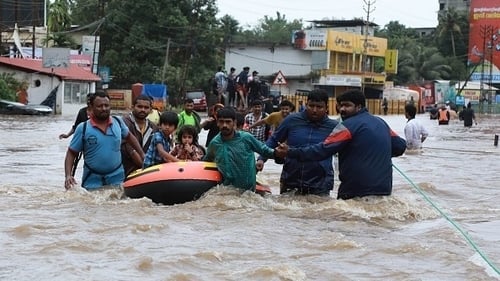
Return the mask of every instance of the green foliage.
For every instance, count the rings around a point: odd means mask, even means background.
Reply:
[[[101,38],[101,56],[100,65],[110,66],[113,78],[110,86],[118,88],[129,88],[131,84],[138,82],[145,83],[164,83],[168,85],[170,95],[179,95],[187,89],[204,87],[218,65],[223,65],[224,50],[220,48],[224,40],[229,40],[230,37],[224,38],[228,31],[235,32],[237,25],[230,18],[226,18],[226,26],[220,24],[216,17],[217,9],[214,0],[181,1],[169,0],[109,0],[104,7],[101,7],[106,20],[99,31]],[[76,2],[73,7],[75,16],[84,23],[89,23],[96,20],[95,16],[100,9],[95,0],[81,0]],[[85,14],[94,9],[93,13]]]
[[[292,32],[295,30],[299,30],[303,28],[302,20],[298,20],[288,21],[285,16],[276,11],[276,18],[266,16],[259,21],[259,25],[250,30],[245,30],[236,35],[234,41],[240,43],[262,43],[285,44],[289,44],[291,41]]]
[[[19,81],[14,78],[14,74],[12,73],[7,73],[3,72],[5,73],[0,73],[0,98],[3,99],[13,101],[17,100],[16,99],[16,92],[23,87],[25,87],[25,83]]]
[[[71,14],[71,21],[80,25],[89,24],[105,16],[105,23],[96,31],[101,37],[101,51],[99,64],[110,66],[112,78],[110,88],[128,88],[135,83],[167,83],[170,96],[180,97],[184,91],[195,88],[210,91],[209,81],[218,66],[224,66],[225,47],[232,43],[251,44],[257,43],[290,44],[292,32],[303,28],[302,20],[288,20],[281,12],[276,12],[276,17],[265,16],[256,27],[243,29],[232,16],[226,15],[219,19],[216,18],[217,11],[216,0],[71,0],[58,0],[53,3],[69,3]],[[466,72],[468,20],[466,16],[451,10],[439,17],[439,24],[433,36],[420,36],[413,28],[408,28],[397,21],[392,21],[380,30],[376,30],[375,36],[388,38],[388,49],[399,49],[399,74],[389,75],[388,79],[400,85],[431,79],[465,79]],[[377,59],[375,63],[375,70],[381,72],[383,68],[383,60]],[[56,39],[57,32],[51,39],[65,45],[64,38]]]
[[[468,30],[468,20],[467,13],[463,12],[457,12],[455,9],[451,8],[445,11],[441,11],[438,17],[439,23],[436,29],[436,33],[438,41],[439,41],[438,45],[440,50],[444,53],[448,53],[456,57],[458,51],[467,51],[467,45],[464,44],[462,30]],[[462,25],[467,22],[466,26]]]
[[[451,10],[439,16],[440,22],[433,35],[427,36],[419,36],[414,29],[408,28],[396,21],[389,23],[381,30],[376,35],[388,38],[388,49],[399,49],[398,64],[398,73],[388,75],[388,80],[393,81],[397,85],[406,85],[410,83],[417,83],[427,80],[444,80],[451,79],[462,80],[466,79],[467,44],[468,44],[467,36],[462,36],[462,30],[468,30],[468,23],[466,15]]]

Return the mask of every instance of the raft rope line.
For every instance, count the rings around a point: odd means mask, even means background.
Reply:
[[[410,184],[434,209],[438,211],[441,216],[443,217],[458,230],[469,244],[483,259],[496,273],[500,275],[500,271],[489,259],[479,248],[472,239],[461,226],[447,215],[437,204],[433,202],[425,192],[420,188],[394,164],[391,164]]]

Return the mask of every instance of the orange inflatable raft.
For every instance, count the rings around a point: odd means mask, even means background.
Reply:
[[[218,170],[216,164],[212,162],[192,161],[187,162],[174,162],[161,164],[150,167],[143,170],[139,170],[129,175],[124,183],[124,191],[127,196],[131,198],[139,198],[146,197],[150,198],[153,202],[168,205],[179,204],[195,200],[202,196],[205,192],[222,182],[222,176]],[[256,192],[260,194],[271,193],[270,187],[257,183]]]

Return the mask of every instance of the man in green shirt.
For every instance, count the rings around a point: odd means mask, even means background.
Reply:
[[[194,101],[191,99],[186,99],[184,103],[184,110],[178,114],[179,118],[179,122],[177,127],[178,131],[184,125],[191,125],[195,127],[198,133],[200,133],[201,129],[200,122],[201,124],[201,118],[198,113],[194,110]]]
[[[268,147],[262,142],[258,140],[250,133],[236,129],[236,113],[234,109],[226,107],[217,111],[217,122],[220,132],[210,143],[207,149],[207,153],[203,159],[205,161],[212,161],[216,163],[219,170],[223,176],[223,185],[231,185],[239,189],[256,191],[256,171],[255,157],[254,153],[258,153],[269,158],[274,158],[274,149]]]

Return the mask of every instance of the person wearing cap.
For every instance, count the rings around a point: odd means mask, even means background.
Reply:
[[[337,195],[337,199],[348,199],[367,196],[386,196],[392,194],[392,157],[401,156],[407,148],[406,141],[395,133],[384,120],[369,113],[365,106],[366,101],[363,93],[359,90],[350,90],[340,95],[337,99],[342,120],[321,143],[305,146],[293,146],[282,143],[276,148],[276,156],[297,159],[301,161],[316,161],[328,158],[338,153],[340,186]]]

